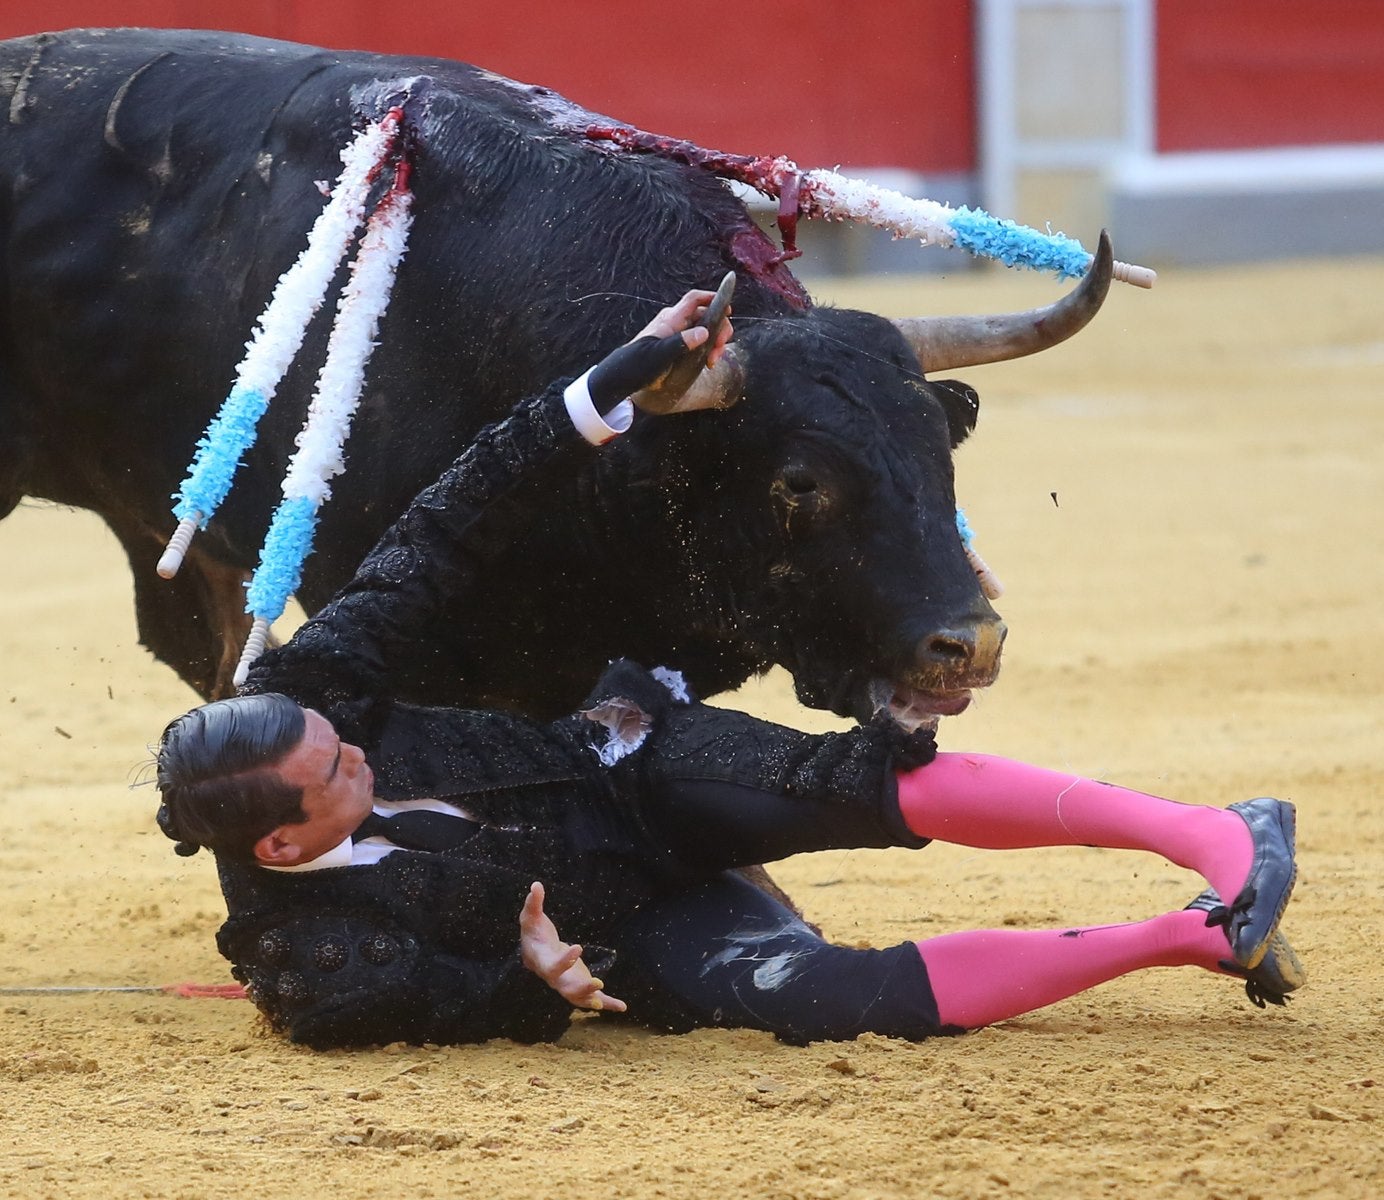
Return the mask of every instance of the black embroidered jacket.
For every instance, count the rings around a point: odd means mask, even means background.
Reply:
[[[544,881],[547,909],[564,939],[585,945],[588,962],[617,994],[638,993],[640,983],[600,948],[618,945],[620,922],[688,878],[673,849],[652,838],[640,813],[649,789],[646,749],[605,768],[595,752],[607,730],[579,716],[547,725],[504,714],[407,705],[391,699],[390,652],[402,639],[419,637],[483,579],[488,548],[519,534],[526,516],[508,496],[521,479],[581,447],[556,385],[482,432],[437,483],[423,492],[369,555],[350,584],[281,648],[267,653],[253,668],[245,691],[280,691],[328,716],[343,738],[365,749],[381,799],[452,799],[484,821],[482,833],[445,855],[397,850],[377,864],[287,874],[222,860],[218,865],[229,914],[217,943],[263,1013],[293,1040],[320,1047],[387,1042],[469,1042],[500,1036],[526,1041],[556,1038],[566,1028],[572,1009],[518,960],[518,915],[531,881]],[[617,663],[603,676],[586,708],[617,696],[649,716],[651,742],[699,771],[791,793],[881,797],[891,790],[890,764],[926,761],[934,749],[927,739],[906,742],[890,723],[823,737],[808,735],[703,706],[674,706],[666,687],[631,663]],[[638,1016],[647,1023],[673,1028],[675,1006],[645,995]]]

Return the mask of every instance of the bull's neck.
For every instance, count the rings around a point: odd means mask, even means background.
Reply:
[[[647,448],[632,443],[608,448],[584,478],[582,503],[591,505],[601,545],[592,548],[606,568],[598,573],[622,579],[621,600],[635,617],[625,625],[626,642],[618,652],[648,663],[656,662],[681,669],[702,695],[735,687],[774,662],[773,651],[760,641],[757,595],[724,562],[722,555],[706,551],[719,540],[716,530],[698,528],[701,515],[677,466],[683,459],[675,438],[658,456],[665,468],[650,470],[641,459]],[[748,577],[753,571],[747,563],[740,574]]]

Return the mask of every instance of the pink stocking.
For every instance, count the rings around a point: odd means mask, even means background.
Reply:
[[[1061,845],[1082,845],[1151,851],[1182,867],[1197,871],[1228,901],[1235,899],[1248,876],[1254,848],[1246,822],[1235,813],[1220,808],[1183,804],[1112,785],[987,755],[941,753],[929,765],[898,775],[899,806],[907,826],[919,836],[984,849],[1008,849]]]
[[[955,933],[916,943],[927,969],[942,1024],[972,1030],[1040,1008],[1132,971],[1148,967],[1197,965],[1214,971],[1229,954],[1223,930],[1206,926],[1204,912],[1185,909],[1138,923],[1081,929],[1029,931],[1003,929]]]

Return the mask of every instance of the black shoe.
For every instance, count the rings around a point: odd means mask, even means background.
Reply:
[[[1229,959],[1219,961],[1219,966],[1224,972],[1244,979],[1247,998],[1258,1007],[1263,1008],[1268,1004],[1286,1005],[1289,994],[1305,984],[1306,974],[1304,966],[1283,934],[1276,931],[1268,938],[1267,949],[1256,968],[1246,969]],[[1187,905],[1187,909],[1206,912],[1206,926],[1228,926],[1231,914],[1214,889],[1207,889]]]
[[[1248,972],[1256,968],[1267,953],[1270,941],[1291,895],[1296,876],[1295,849],[1295,807],[1290,803],[1265,797],[1231,804],[1228,809],[1238,814],[1248,825],[1254,844],[1253,859],[1247,880],[1230,907],[1226,930],[1236,964]]]

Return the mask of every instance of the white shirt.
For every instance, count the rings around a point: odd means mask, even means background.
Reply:
[[[307,862],[286,866],[276,866],[260,863],[264,869],[285,872],[304,872],[313,870],[374,864],[401,848],[381,836],[372,836],[357,842],[348,837],[338,845]],[[389,801],[376,799],[372,806],[374,814],[387,818],[401,812],[424,810],[439,812],[452,816],[475,820],[474,816],[458,806],[432,799]]]
[[[632,422],[634,407],[629,399],[622,400],[603,417],[595,407],[588,389],[588,378],[593,367],[574,380],[564,389],[564,400],[567,411],[575,427],[588,442],[594,445],[602,445],[628,430]]]

